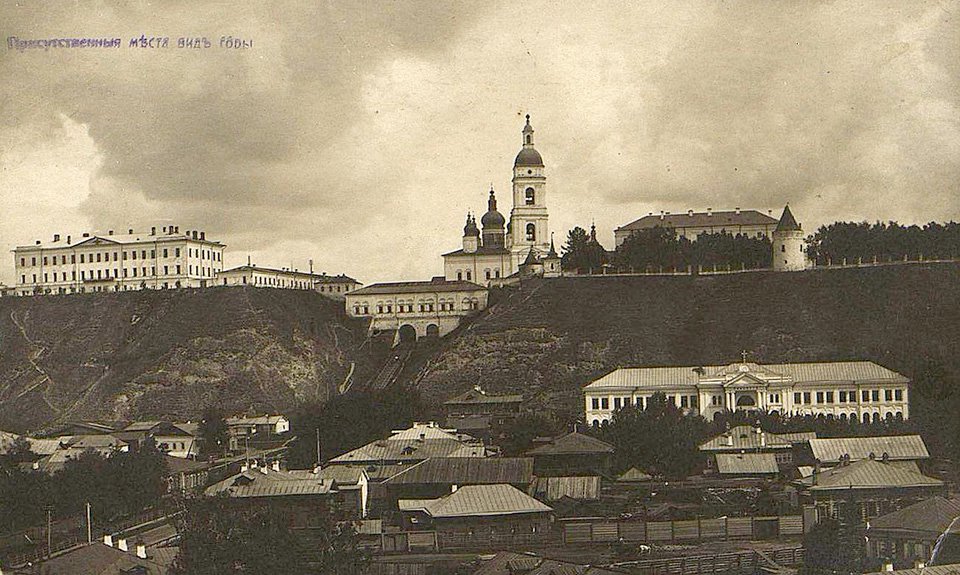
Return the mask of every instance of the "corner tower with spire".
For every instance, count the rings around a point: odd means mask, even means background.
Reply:
[[[794,217],[788,204],[784,209],[778,224],[772,234],[772,262],[774,271],[799,271],[807,268],[807,257],[805,249],[803,232],[801,227]]]
[[[534,146],[534,130],[530,123],[530,116],[527,114],[525,126],[522,131],[522,147],[515,159],[512,182],[513,186],[513,207],[508,228],[507,247],[511,252],[515,270],[524,261],[531,247],[540,254],[545,254],[549,251],[550,237],[546,199],[546,180],[543,159]]]

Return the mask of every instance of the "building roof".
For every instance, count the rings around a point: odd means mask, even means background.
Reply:
[[[814,458],[824,463],[830,463],[839,462],[844,455],[848,455],[851,461],[868,459],[872,453],[877,460],[882,459],[883,454],[887,454],[889,460],[916,460],[929,458],[929,453],[920,435],[903,435],[897,436],[857,437],[839,438],[822,438],[810,440],[810,445]]]
[[[478,246],[476,251],[472,252],[467,252],[462,249],[460,249],[450,252],[442,254],[442,257],[458,256],[495,255],[510,255],[511,251],[504,247],[489,246]]]
[[[432,458],[411,466],[386,480],[386,485],[441,484],[471,485],[480,484],[530,484],[533,480],[533,460],[529,458],[511,457],[513,458],[444,457],[446,458]]]
[[[515,166],[543,167],[544,165],[542,157],[536,149],[532,147],[525,147],[520,150],[515,159]]]
[[[786,450],[792,448],[792,442],[776,434],[763,431],[748,425],[742,425],[733,427],[727,431],[705,442],[698,447],[702,451],[731,451],[761,449],[779,449]]]
[[[315,473],[318,478],[332,480],[339,487],[360,485],[366,477],[366,473],[362,467],[341,465],[335,465],[322,468]]]
[[[520,573],[527,575],[620,575],[628,572],[619,569],[595,567],[540,557],[529,553],[501,552],[484,561],[473,575],[514,575]]]
[[[849,464],[828,469],[815,474],[801,480],[810,491],[831,491],[849,489],[880,489],[930,487],[939,487],[943,485],[942,481],[922,475],[909,469],[875,460],[863,459]]]
[[[567,477],[538,477],[531,489],[532,494],[539,498],[549,501],[555,501],[565,497],[577,500],[596,500],[600,498],[601,477],[597,476],[569,476]]]
[[[41,563],[43,573],[51,575],[119,575],[139,566],[144,567],[144,575],[166,575],[173,560],[173,555],[169,553],[159,553],[153,548],[148,549],[148,559],[141,559],[136,556],[134,546],[127,552],[96,542],[75,549]]]
[[[894,512],[870,520],[868,534],[877,530],[923,532],[930,536],[937,537],[948,529],[955,519],[960,518],[960,500],[934,496]]]
[[[411,293],[458,292],[484,291],[486,288],[472,282],[464,281],[448,281],[440,280],[405,282],[377,283],[348,293],[348,295],[406,294]]]
[[[960,564],[948,564],[944,565],[930,565],[920,568],[904,569],[870,573],[865,575],[960,575]]]
[[[519,394],[507,395],[497,395],[489,394],[477,386],[472,389],[454,397],[444,402],[444,405],[483,404],[498,404],[521,403],[523,400],[523,396]]]
[[[763,475],[780,473],[776,459],[776,455],[772,453],[716,453],[717,471],[722,475]]]
[[[535,456],[550,455],[581,454],[608,453],[613,453],[615,449],[612,445],[587,435],[576,432],[572,432],[554,439],[547,443],[529,450],[526,454]]]
[[[303,271],[288,269],[281,269],[252,265],[243,265],[218,272],[218,276],[229,273],[247,271],[296,276],[301,278],[310,279],[315,283],[344,283],[359,284],[360,282],[344,274],[333,275],[333,276],[323,273],[311,273],[308,271]]]
[[[429,440],[380,440],[373,442],[332,459],[331,463],[371,462],[386,461],[420,461],[434,457],[450,457],[466,445],[456,439],[431,439]]]
[[[285,416],[281,415],[264,415],[260,416],[243,417],[242,416],[226,418],[225,420],[228,425],[274,425],[287,420]]]
[[[71,243],[66,241],[67,236],[62,236],[59,242],[43,242],[39,244],[16,246],[17,250],[66,248],[79,246],[85,244],[123,244],[146,243],[177,241],[184,241],[188,240],[216,246],[222,246],[221,242],[205,239],[195,239],[191,236],[184,233],[166,234],[159,233],[152,235],[148,232],[128,234],[88,234],[86,238],[82,234],[74,236],[70,235]]]
[[[653,214],[642,217],[617,229],[616,231],[633,231],[658,227],[678,229],[690,227],[702,228],[713,227],[736,226],[776,225],[779,220],[755,210],[740,210],[739,212],[735,211],[723,211],[684,213],[659,215]]]
[[[786,205],[776,227],[775,231],[779,232],[788,231],[800,231],[801,227],[800,226],[794,217],[788,205]]]
[[[336,491],[336,484],[334,480],[321,477],[311,471],[291,471],[287,470],[275,471],[273,469],[261,467],[239,473],[212,485],[205,490],[205,495],[212,496],[223,494],[233,498],[273,497],[284,496],[307,496],[326,495]]]
[[[719,380],[735,377],[734,373],[752,373],[762,377],[787,377],[795,383],[846,382],[908,383],[908,379],[902,375],[870,361],[843,361],[839,362],[819,362],[759,365],[754,363],[707,366],[665,367],[634,367],[617,369],[588,384],[585,389],[606,388],[662,388],[678,386],[692,386],[707,380]],[[695,370],[703,370],[703,375],[698,374]],[[740,371],[745,365],[746,371]]]
[[[495,484],[493,485],[472,485],[461,487],[452,493],[438,499],[422,500],[399,500],[400,511],[421,511],[434,518],[470,517],[508,515],[551,512],[552,508],[546,505],[508,484]]]
[[[140,433],[150,433],[156,435],[195,435],[198,429],[198,424],[190,423],[175,423],[164,421],[155,420],[151,421],[136,422],[132,423],[114,435],[121,436],[120,434]]]
[[[636,467],[632,467],[617,477],[617,480],[623,482],[640,482],[652,480],[653,476]]]

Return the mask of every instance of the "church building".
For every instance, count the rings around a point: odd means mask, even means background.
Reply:
[[[546,179],[543,159],[534,146],[533,131],[528,114],[522,133],[522,147],[515,159],[513,171],[513,203],[509,221],[498,211],[495,191],[491,187],[486,213],[480,219],[482,230],[478,228],[475,216],[468,214],[464,228],[461,249],[444,254],[444,275],[447,281],[469,281],[485,285],[516,275],[526,262],[530,269],[543,270],[542,276],[560,275],[560,259],[553,245],[549,230],[546,200]]]

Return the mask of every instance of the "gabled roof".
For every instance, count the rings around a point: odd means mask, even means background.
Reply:
[[[829,491],[849,489],[879,489],[902,488],[935,487],[943,486],[943,482],[902,467],[884,463],[876,460],[865,459],[848,464],[828,469],[800,481],[811,491]]]
[[[413,293],[456,292],[464,292],[483,291],[487,288],[471,282],[465,281],[419,281],[417,282],[407,282],[377,283],[348,293],[348,295],[406,294]]]
[[[872,453],[877,460],[882,458],[883,454],[887,454],[890,460],[916,460],[929,458],[929,453],[920,435],[903,435],[896,436],[855,437],[841,438],[823,438],[813,439],[809,442],[814,458],[824,463],[830,463],[839,462],[842,456],[849,455],[851,461],[855,461],[869,458]]]
[[[617,480],[623,482],[640,482],[652,480],[653,476],[636,467],[632,467],[617,477]]]
[[[533,460],[529,458],[511,458],[448,457],[444,458],[432,458],[411,466],[383,482],[388,485],[439,484],[473,485],[480,484],[530,484],[533,480]]]
[[[43,562],[41,568],[43,573],[51,575],[112,575],[128,572],[138,566],[143,566],[145,575],[165,575],[168,571],[173,558],[168,554],[155,553],[155,549],[148,549],[148,559],[141,559],[136,556],[132,548],[127,552],[99,543],[92,543],[78,548]]]
[[[691,216],[689,213],[665,214],[661,220],[660,214],[647,215],[621,227],[616,230],[632,231],[659,227],[679,229],[690,227],[702,228],[707,227],[714,227],[719,228],[726,227],[766,225],[776,225],[779,220],[755,210],[740,210],[739,214],[735,211],[694,212]]]
[[[282,415],[263,415],[261,416],[242,417],[242,416],[226,418],[225,420],[228,425],[275,425],[280,422],[286,420],[286,417]]]
[[[945,532],[954,520],[960,517],[960,500],[934,496],[894,512],[872,519],[869,523],[869,533],[878,530],[904,532],[902,531],[923,532],[932,537],[936,537]]]
[[[212,496],[223,494],[232,498],[272,497],[283,496],[305,496],[326,495],[337,490],[335,480],[322,478],[310,471],[275,471],[269,468],[256,468],[232,476],[212,485],[205,490],[205,495]]]
[[[727,431],[705,442],[698,447],[702,451],[730,451],[760,449],[773,449],[786,450],[792,448],[792,442],[776,434],[762,431],[757,432],[757,428],[747,425],[734,426]]]
[[[526,553],[506,552],[500,552],[491,558],[484,561],[474,575],[514,575],[520,573],[527,575],[620,575],[628,572],[620,569],[596,567],[585,565],[580,565],[564,561],[549,559]]]
[[[766,475],[779,473],[779,468],[776,459],[776,455],[772,453],[719,453],[715,455],[718,472],[722,475]]]
[[[493,485],[473,485],[461,487],[454,492],[438,499],[422,500],[399,500],[400,511],[421,511],[434,518],[470,517],[508,515],[551,512],[552,508],[546,505],[508,484],[495,484]]]
[[[378,440],[332,459],[331,463],[371,462],[388,461],[420,461],[434,457],[449,457],[466,446],[460,441],[453,439],[431,439],[427,440]]]
[[[164,421],[154,420],[156,421],[149,421],[135,422],[129,425],[115,435],[121,434],[142,433],[147,433],[155,435],[194,435],[189,429],[192,425],[196,429],[196,424],[180,424]]]
[[[576,500],[595,500],[600,498],[601,477],[597,476],[570,476],[566,477],[538,477],[531,489],[533,495],[548,501],[555,501],[565,497]]]
[[[616,450],[612,445],[595,438],[576,432],[572,432],[554,439],[548,443],[532,449],[527,452],[527,455],[550,455],[581,454],[612,453]]]

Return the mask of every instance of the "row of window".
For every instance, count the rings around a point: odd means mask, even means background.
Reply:
[[[872,389],[872,390],[860,390],[860,403],[876,403],[881,401],[881,391],[884,402],[899,401],[903,401],[903,389]],[[833,404],[835,397],[834,391],[817,391],[814,397],[811,392],[794,392],[794,404],[811,404],[815,396],[816,404]],[[857,403],[857,392],[854,390],[842,390],[836,393],[837,403]]]
[[[117,261],[122,257],[123,260],[137,260],[139,255],[139,259],[148,259],[148,252],[150,259],[156,259],[158,249],[123,251],[113,251],[79,254],[79,263],[95,263]],[[53,255],[40,258],[31,255],[30,266],[35,268],[41,261],[43,266],[51,265],[68,265],[68,255],[59,256]],[[222,261],[222,254],[213,250],[188,248],[188,257],[196,257],[213,261]],[[172,248],[174,249],[164,248],[160,251],[163,258],[168,258],[172,252],[175,258],[179,258],[181,254],[181,248]],[[77,264],[77,254],[69,254],[69,264]],[[20,256],[20,267],[26,267],[26,257]]]
[[[644,410],[648,396],[638,396],[633,400],[629,397],[613,397],[612,400],[613,409],[616,410],[633,405]],[[666,398],[670,403],[676,406],[679,397],[680,408],[698,408],[698,395],[689,395],[671,396]],[[611,405],[611,398],[607,397],[593,397],[591,400],[591,410],[609,410]]]
[[[55,289],[49,288],[35,288],[32,290],[21,290],[20,295],[27,296],[38,294],[54,294],[67,295],[65,294],[87,293],[87,288],[84,286],[74,286],[64,287],[62,286]],[[118,285],[110,286],[90,286],[90,292],[127,291],[134,291],[139,288],[135,285],[126,284],[122,286]],[[162,289],[182,288],[180,279],[172,283],[164,282],[158,286]],[[141,282],[140,288],[149,289],[153,287]]]
[[[157,266],[144,266],[139,268],[135,267],[130,268],[114,269],[81,270],[79,274],[80,281],[106,280],[133,277],[157,276]],[[53,283],[71,281],[77,281],[77,270],[66,272],[44,272],[42,276],[42,283]],[[188,275],[198,275],[204,277],[212,277],[218,270],[205,267],[188,265]],[[172,270],[174,275],[180,275],[182,271],[182,265],[169,266],[164,265],[162,275],[169,276]],[[41,276],[33,272],[31,283],[36,284]],[[27,284],[27,274],[21,274],[20,284]]]
[[[471,270],[457,270],[456,273],[458,282],[466,279],[466,281],[473,281],[472,272]],[[492,269],[485,269],[484,272],[485,279],[488,280],[501,277],[501,272],[499,268]]]
[[[431,313],[435,311],[456,311],[456,302],[453,300],[441,300],[435,304],[433,301],[423,301],[416,304],[409,302],[399,302],[395,305],[397,314],[406,313],[415,313],[415,309],[420,313]],[[376,307],[376,313],[380,315],[394,314],[394,304],[389,302],[385,303],[379,301]],[[479,310],[479,300],[476,298],[465,298],[462,302],[462,310]],[[354,315],[370,315],[370,306],[366,303],[359,303],[354,305]]]

